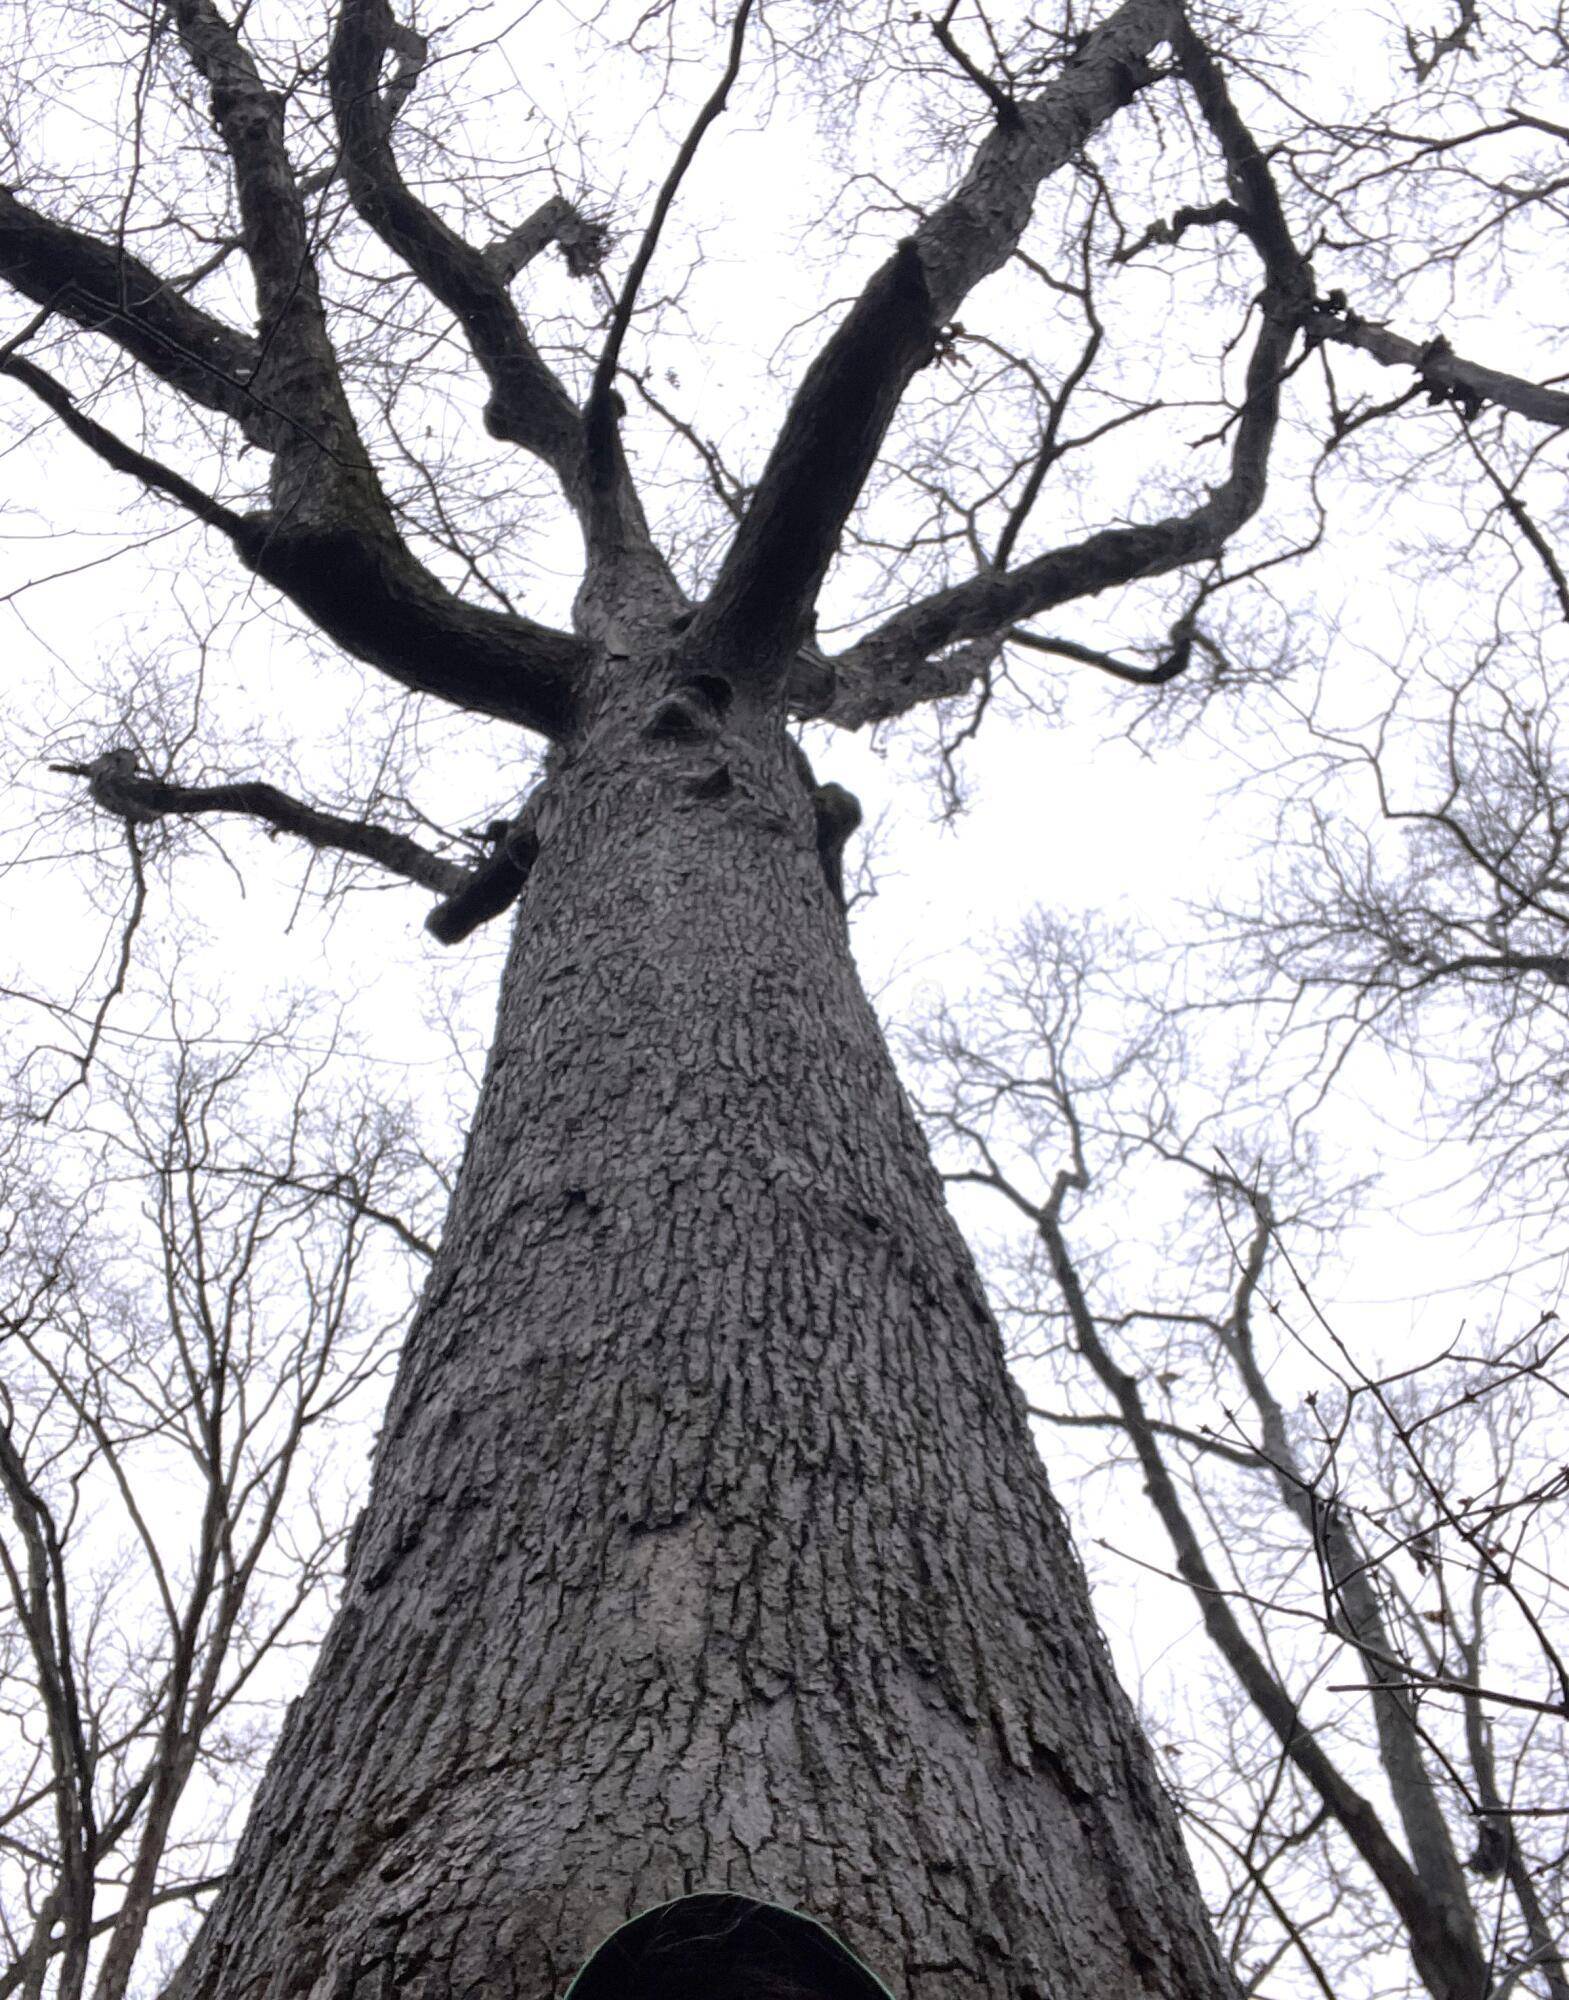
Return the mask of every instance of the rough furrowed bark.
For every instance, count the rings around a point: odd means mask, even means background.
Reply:
[[[619,678],[549,777],[491,1060],[447,1233],[401,1365],[337,1622],[277,1750],[231,1881],[173,1990],[180,2000],[406,1994],[551,2000],[599,1939],[636,1910],[691,1890],[727,1890],[799,1907],[837,1930],[904,2000],[1207,1999],[1228,1992],[1169,1807],[1108,1662],[977,1281],[857,980],[797,761],[775,722],[713,682],[661,706],[674,670],[658,660]]]

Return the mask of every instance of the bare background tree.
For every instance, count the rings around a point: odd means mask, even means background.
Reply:
[[[1087,1464],[1076,1512],[1131,1523],[1099,1541],[1109,1571],[1168,1577],[1187,1591],[1211,1670],[1181,1649],[1189,1715],[1157,1724],[1189,1830],[1213,1867],[1211,1895],[1244,1990],[1403,1990],[1405,1960],[1434,1994],[1514,1988],[1563,1996],[1569,1612],[1558,1564],[1569,1494],[1561,1453],[1569,1341],[1554,1305],[1534,1310],[1518,1295],[1432,1350],[1379,1352],[1376,1326],[1349,1337],[1319,1306],[1314,1274],[1342,1248],[1366,1181],[1328,1192],[1298,1133],[1295,1154],[1259,1152],[1255,1119],[1230,1120],[1217,1078],[1193,1074],[1186,1021],[1128,939],[1036,917],[1003,954],[986,1000],[936,1019],[916,1041],[919,1084],[957,1185],[985,1190],[1026,1232],[1003,1242],[995,1287],[1017,1356],[1048,1382],[1032,1413],[1078,1446]],[[1165,1553],[1155,1557],[1135,1523],[1147,1508],[1159,1526]],[[1348,987],[1360,969],[1348,952],[1336,969]]]
[[[366,1424],[379,1404],[422,1243],[407,1218],[430,1204],[432,1178],[394,1115],[352,1092],[347,1056],[308,1055],[309,1032],[298,1017],[253,1040],[201,1035],[190,1023],[203,1010],[188,991],[169,1013],[170,1032],[150,1062],[99,1062],[92,1111],[67,1130],[14,1114],[5,1125],[0,1194],[6,1288],[0,1312],[0,1488],[5,1508],[0,1551],[7,1601],[0,1672],[0,1876],[8,1993],[123,1996],[149,1940],[165,1946],[186,1927],[167,1920],[210,1896],[286,1698],[317,1641],[339,1577]],[[152,1950],[138,1985],[169,1963]]]
[[[1328,727],[1307,716],[1263,878],[1251,902],[1217,911],[1214,928],[1244,1002],[1262,1001],[1296,1074],[1279,1085],[1304,1106],[1323,1095],[1340,1069],[1370,1046],[1428,1081],[1421,1108],[1428,1133],[1451,1136],[1450,1171],[1495,1213],[1550,1223],[1562,1215],[1565,1190],[1565,998],[1569,991],[1569,879],[1565,851],[1569,775],[1558,740],[1563,691],[1561,644],[1551,632],[1530,648],[1487,647],[1447,685],[1439,673],[1391,690],[1390,704],[1362,729]]]

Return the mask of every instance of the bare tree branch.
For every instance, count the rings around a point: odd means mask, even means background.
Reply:
[[[482,254],[488,266],[503,283],[509,284],[551,244],[558,246],[573,276],[586,276],[600,269],[609,244],[609,231],[604,223],[584,214],[579,207],[560,194],[550,197],[508,233],[487,246]]]
[[[272,499],[277,518],[295,528],[361,521],[384,540],[393,534],[390,514],[361,442],[326,327],[310,225],[284,137],[282,96],[266,87],[238,31],[211,0],[173,0],[172,15],[189,62],[209,88],[212,120],[231,162],[244,250],[256,287],[259,341],[253,385],[287,418],[272,441]]]
[[[129,475],[229,537],[248,567],[305,611],[346,651],[410,688],[553,737],[565,733],[574,710],[586,649],[580,641],[513,613],[501,613],[456,597],[416,560],[392,531],[369,537],[349,528],[307,529],[280,526],[270,515],[235,514],[175,472],[134,448],[84,413],[65,389],[32,363],[13,357],[0,363],[0,373],[18,380],[51,409],[76,439],[114,470]]]
[[[0,276],[18,292],[90,333],[103,335],[190,401],[232,419],[251,442],[271,449],[281,416],[254,386],[261,351],[254,340],[192,304],[173,286],[122,247],[106,243],[29,208],[10,189],[0,188]]]
[[[319,849],[353,854],[446,897],[467,886],[474,871],[435,855],[395,830],[327,813],[294,799],[265,781],[243,781],[203,786],[180,785],[137,772],[134,751],[113,748],[88,763],[52,764],[54,772],[87,778],[94,801],[106,811],[136,824],[165,816],[237,815],[258,820],[275,832],[288,833]]]
[[[397,110],[415,86],[426,59],[425,39],[396,19],[387,0],[342,0],[332,40],[328,69],[333,108],[342,141],[344,178],[354,207],[368,225],[458,319],[492,389],[484,420],[493,435],[521,445],[551,467],[588,533],[590,570],[579,601],[592,608],[629,563],[658,602],[675,612],[685,601],[654,545],[617,438],[607,440],[597,472],[590,464],[587,432],[581,415],[530,339],[507,287],[512,265],[528,241],[518,233],[488,251],[473,248],[412,193],[399,172],[392,143]],[[397,63],[393,80],[384,93],[378,86],[382,66],[390,55]],[[559,238],[564,217],[552,219]]]
[[[468,604],[441,585],[405,547],[357,435],[323,320],[305,211],[283,142],[280,102],[263,85],[236,32],[207,0],[183,0],[176,13],[184,45],[212,92],[214,115],[233,163],[248,257],[256,279],[263,338],[250,342],[198,311],[135,259],[24,209],[10,194],[0,194],[0,271],[20,289],[94,332],[105,333],[180,393],[235,420],[247,437],[272,452],[273,512],[237,516],[175,472],[124,443],[85,414],[53,379],[13,354],[4,364],[98,456],[227,534],[248,566],[291,599],[347,651],[410,687],[552,736],[570,720],[583,650],[578,642],[528,620]]]
[[[1345,307],[1318,301],[1304,322],[1304,331],[1309,340],[1346,346],[1369,355],[1384,365],[1413,369],[1433,401],[1450,401],[1472,416],[1486,403],[1518,414],[1533,422],[1557,429],[1569,425],[1569,393],[1467,359],[1453,352],[1442,335],[1421,344],[1374,322],[1363,319]]]
[[[472,867],[446,860],[395,830],[325,812],[295,799],[265,781],[242,781],[189,787],[137,772],[135,751],[116,747],[85,763],[54,763],[52,771],[87,779],[94,802],[131,827],[166,816],[236,815],[260,821],[273,832],[287,833],[320,850],[354,854],[441,896],[425,927],[443,944],[455,944],[509,907],[519,896],[539,846],[526,814],[515,823],[497,826],[493,856]]]
[[[135,478],[146,488],[174,502],[195,518],[236,539],[246,533],[246,518],[233,512],[168,467],[128,444],[84,412],[67,389],[34,364],[16,355],[0,360],[0,372],[22,384],[57,417],[68,432],[114,470]]]
[[[621,350],[634,313],[641,284],[657,248],[663,226],[707,130],[722,113],[740,69],[752,0],[741,0],[731,26],[727,59],[722,75],[692,123],[661,186],[637,250],[616,299],[586,405],[585,417],[596,482],[603,483],[612,476],[614,462],[609,450],[616,419],[610,397],[619,367]]]
[[[387,0],[346,0],[338,9],[328,62],[332,104],[342,145],[342,172],[349,196],[362,219],[458,319],[492,387],[485,420],[493,434],[524,447],[552,467],[578,505],[585,501],[582,424],[572,400],[531,342],[508,291],[510,268],[519,246],[488,252],[470,245],[413,194],[401,176],[392,146],[396,115],[416,84],[428,56],[424,37],[397,21]],[[393,79],[383,91],[379,78],[389,57],[395,65]]]
[[[839,684],[828,716],[845,727],[857,727],[898,714],[931,695],[933,658],[966,641],[996,638],[1025,619],[1065,602],[1189,565],[1217,554],[1262,505],[1283,380],[1299,327],[1314,298],[1310,266],[1294,242],[1262,152],[1235,108],[1218,65],[1185,23],[1169,32],[1179,67],[1223,156],[1241,225],[1264,261],[1265,281],[1227,475],[1198,508],[1151,524],[1110,528],[1006,570],[989,569],[896,613],[834,662]],[[1118,52],[1116,76],[1124,75],[1128,57]],[[939,671],[942,692],[952,691]]]
[[[1423,1881],[1382,1827],[1375,1809],[1345,1778],[1304,1721],[1299,1708],[1246,1635],[1226,1600],[1228,1593],[1212,1569],[1163,1458],[1136,1379],[1119,1368],[1104,1343],[1062,1227],[1061,1210],[1080,1177],[1061,1171],[1045,1204],[1033,1205],[992,1167],[994,1186],[1035,1221],[1067,1308],[1079,1348],[1116,1403],[1143,1474],[1147,1491],[1176,1554],[1178,1571],[1192,1592],[1209,1636],[1295,1766],[1333,1814],[1386,1893],[1405,1926],[1417,1968],[1433,1992],[1459,1999],[1486,1990],[1485,1962],[1452,1911],[1432,1897]]]
[[[849,513],[857,500],[895,410],[916,372],[933,358],[937,334],[977,283],[1008,261],[1029,219],[1037,186],[1080,151],[1087,139],[1152,78],[1151,52],[1172,33],[1176,11],[1164,0],[1125,0],[1048,88],[1018,103],[1017,116],[999,120],[978,147],[955,195],[932,211],[879,269],[803,378],[715,584],[694,625],[694,640],[723,654],[742,630],[763,637],[764,669],[778,672],[799,640]]]

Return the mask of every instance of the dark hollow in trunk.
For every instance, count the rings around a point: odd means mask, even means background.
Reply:
[[[553,2000],[596,1945],[636,1911],[701,1889],[761,1898],[820,1918],[905,2000],[1111,2000],[1127,1994],[1210,2000],[1228,1990],[1166,1798],[1108,1660],[975,1273],[856,977],[798,764],[776,717],[746,694],[687,729],[657,726],[672,667],[656,658],[603,680],[594,718],[548,779],[486,1079],[443,1244],[403,1356],[337,1621],[283,1734],[225,1892],[172,1991],[182,2000],[310,1993],[312,2000]]]
[[[700,1892],[644,1913],[622,1927],[597,1950],[573,1982],[567,2000],[704,2000],[888,2000],[887,1989],[836,1939],[814,1921],[754,1899]]]

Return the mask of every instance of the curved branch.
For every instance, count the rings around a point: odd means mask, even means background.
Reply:
[[[1145,686],[1163,685],[1181,676],[1189,667],[1196,636],[1190,622],[1183,622],[1173,629],[1170,646],[1165,656],[1152,666],[1138,666],[1077,642],[1013,628],[1006,634],[1010,642],[1032,650],[1089,665],[1127,684]]]
[[[0,278],[17,292],[90,333],[101,334],[190,401],[233,420],[251,443],[271,448],[277,418],[250,386],[258,365],[260,349],[252,338],[193,305],[142,261],[120,248],[43,215],[0,187]]]
[[[71,762],[50,765],[51,771],[86,779],[93,799],[102,809],[130,823],[141,824],[169,815],[191,817],[212,814],[236,815],[258,820],[272,832],[291,834],[318,849],[355,855],[445,897],[453,895],[470,881],[474,871],[436,855],[395,830],[325,812],[293,798],[264,780],[238,781],[205,786],[185,786],[137,772],[135,751],[117,747],[85,763]]]
[[[937,334],[977,283],[1004,265],[1023,236],[1039,184],[1077,154],[1091,135],[1155,76],[1150,55],[1175,32],[1177,14],[1169,0],[1125,0],[1043,91],[1017,102],[980,143],[954,196],[931,212],[874,275],[802,380],[718,578],[693,631],[718,651],[727,651],[742,630],[775,670],[802,636],[820,585],[897,406],[916,372],[933,358]]]
[[[850,729],[893,717],[924,701],[945,698],[967,687],[983,657],[1006,637],[1017,637],[1017,622],[1065,603],[1213,558],[1263,503],[1268,456],[1278,414],[1280,375],[1293,337],[1290,325],[1266,316],[1249,369],[1250,392],[1238,424],[1230,474],[1198,508],[1159,522],[1100,530],[1081,542],[1044,553],[1008,572],[986,571],[901,610],[833,662],[839,683],[825,718]],[[1121,668],[1119,679],[1169,680],[1178,670]],[[1096,656],[1088,662],[1114,672],[1109,656]],[[1038,649],[1065,653],[1069,642],[1052,642]],[[973,643],[955,659],[949,651],[967,641]],[[1082,660],[1091,648],[1066,654]]]
[[[586,642],[518,615],[491,609],[459,597],[427,570],[393,534],[381,538],[349,528],[312,528],[266,516],[250,516],[236,545],[248,568],[284,594],[345,651],[410,689],[559,740],[573,728],[581,682],[590,654]]]
[[[521,231],[485,252],[472,246],[411,192],[399,170],[391,140],[397,112],[414,87],[427,57],[425,39],[396,19],[387,0],[342,0],[329,52],[328,77],[334,116],[341,137],[344,180],[352,203],[364,222],[458,320],[491,389],[484,420],[492,435],[528,450],[551,468],[587,533],[591,571],[582,588],[585,605],[597,599],[604,574],[629,563],[672,611],[686,602],[650,535],[619,441],[612,436],[597,483],[590,468],[585,424],[565,389],[538,353],[509,294],[509,269],[527,243]],[[378,88],[382,66],[390,55],[397,61],[394,80],[384,93]]]
[[[235,541],[243,560],[292,599],[345,648],[409,686],[554,733],[562,727],[571,702],[567,656],[579,657],[572,642],[539,626],[465,605],[428,573],[405,546],[356,430],[326,327],[306,212],[284,139],[282,97],[266,88],[237,30],[210,0],[173,0],[174,17],[190,61],[210,87],[213,119],[233,166],[245,251],[255,279],[262,336],[256,379],[293,423],[274,442],[272,515],[249,518]],[[387,94],[394,108],[413,84],[412,71],[399,76]],[[343,167],[352,191],[357,175],[350,148]],[[347,0],[342,20],[354,17],[354,0]]]
[[[583,277],[600,270],[610,239],[605,224],[582,213],[570,200],[559,194],[549,198],[505,236],[488,245],[482,254],[487,267],[507,286],[552,243],[559,248],[573,277]]]
[[[129,475],[229,537],[245,565],[292,601],[344,650],[416,692],[433,695],[457,706],[558,738],[570,729],[588,649],[582,641],[519,616],[478,606],[456,596],[419,563],[390,527],[317,526],[264,514],[238,515],[86,415],[64,388],[32,364],[13,355],[0,362],[0,372],[22,383],[54,412],[70,433],[115,471]]]
[[[1155,1435],[1170,1438],[1204,1454],[1217,1457],[1230,1464],[1249,1471],[1261,1471],[1265,1462],[1261,1453],[1254,1449],[1230,1445],[1211,1433],[1199,1432],[1165,1420],[1149,1419],[1149,1430]],[[1125,1419],[1114,1413],[1087,1414],[1055,1410],[1029,1402],[1026,1406],[1030,1416],[1059,1428],[1115,1429],[1126,1434]]]
[[[407,549],[357,432],[325,323],[305,206],[284,140],[282,98],[266,87],[237,30],[210,0],[174,0],[173,15],[187,56],[210,90],[213,119],[232,166],[245,252],[256,284],[261,340],[251,342],[194,308],[136,259],[30,211],[0,192],[0,274],[25,294],[91,331],[104,333],[178,392],[235,420],[247,438],[271,451],[272,512],[239,516],[84,415],[50,377],[9,355],[4,369],[31,389],[98,457],[226,533],[249,568],[291,599],[345,650],[410,688],[555,736],[569,727],[585,648],[578,642],[531,621],[469,605],[441,584]]]
[[[458,320],[492,388],[484,419],[493,435],[526,448],[552,468],[575,501],[584,499],[583,433],[580,417],[565,389],[534,348],[508,292],[508,268],[519,247],[512,239],[486,253],[467,242],[412,193],[400,173],[391,141],[396,115],[415,85],[427,58],[424,38],[397,21],[387,0],[342,0],[330,46],[328,76],[333,112],[342,144],[342,174],[351,202],[362,220]],[[384,93],[378,85],[382,67],[390,55],[397,62],[394,80]]]

